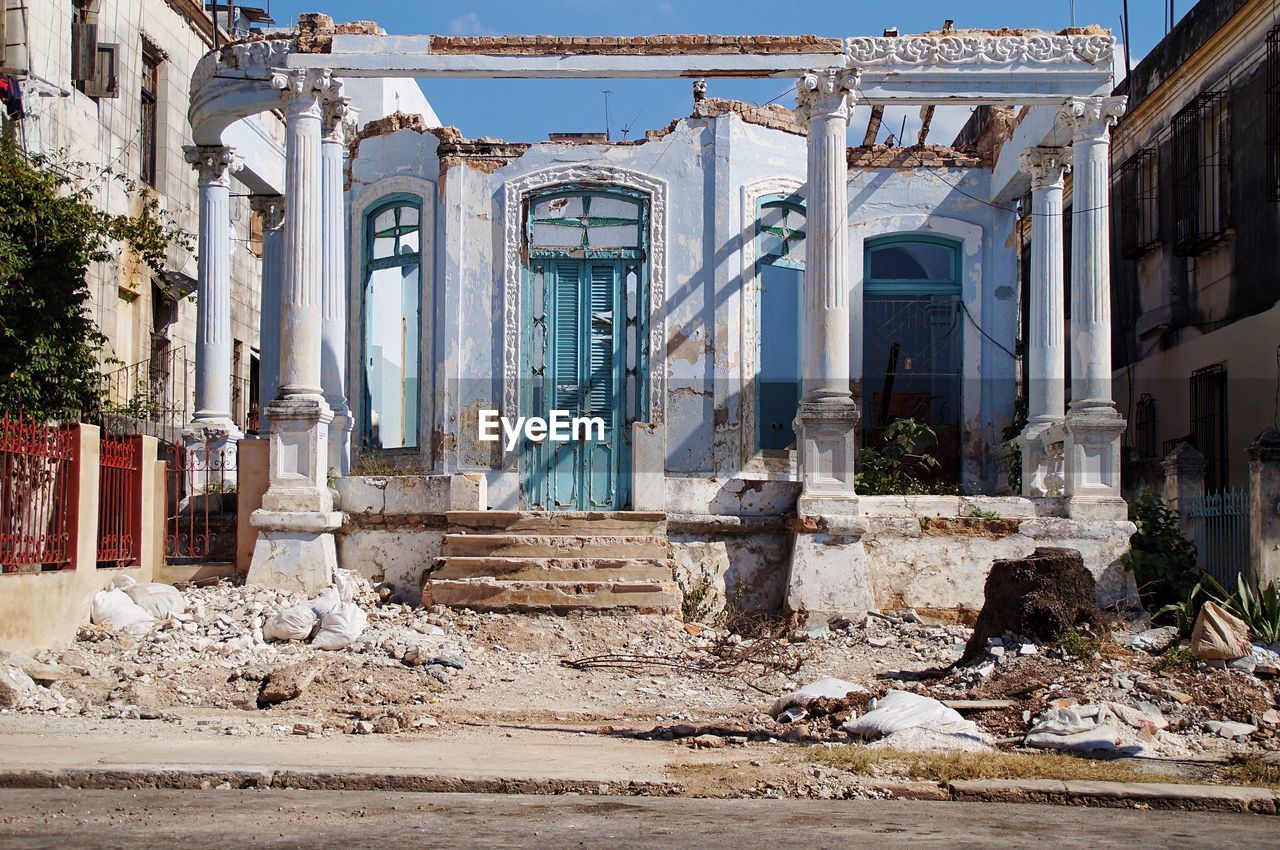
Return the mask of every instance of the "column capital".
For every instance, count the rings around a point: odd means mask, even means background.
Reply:
[[[1072,161],[1072,150],[1068,147],[1033,146],[1027,149],[1020,157],[1021,169],[1032,177],[1032,189],[1063,188],[1065,173],[1070,170]]]
[[[852,110],[852,94],[856,88],[861,74],[860,69],[826,69],[807,71],[797,83],[798,110],[805,121],[818,117],[829,116],[847,120]]]
[[[275,68],[270,70],[270,82],[273,89],[277,90],[285,103],[286,109],[319,114],[319,98],[341,84],[334,77],[331,70],[320,68]]]
[[[359,111],[351,105],[351,98],[343,96],[325,97],[322,101],[322,140],[326,142],[335,142],[343,145],[351,137],[355,129],[356,121]]]
[[[282,226],[284,217],[285,200],[282,195],[253,195],[249,197],[250,208],[262,216],[264,231],[276,231]]]
[[[1071,131],[1074,142],[1085,142],[1105,139],[1109,130],[1125,112],[1128,98],[1124,96],[1090,96],[1070,98],[1058,111],[1058,119]]]
[[[241,169],[243,165],[243,159],[231,146],[184,145],[184,160],[198,171],[199,185],[230,186],[230,174]]]

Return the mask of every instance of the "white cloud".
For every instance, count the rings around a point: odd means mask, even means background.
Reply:
[[[484,25],[475,12],[468,12],[467,14],[451,19],[448,23],[448,28],[451,35],[458,36],[487,36],[496,35],[496,31]]]

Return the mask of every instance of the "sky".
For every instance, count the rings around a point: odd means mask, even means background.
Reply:
[[[902,34],[938,29],[950,17],[959,28],[1032,27],[1055,30],[1072,25],[1072,7],[1077,25],[1096,24],[1113,29],[1120,41],[1122,0],[898,0],[642,0],[454,0],[270,0],[270,13],[280,25],[290,25],[300,12],[321,11],[339,21],[375,19],[388,33],[474,35],[527,34],[584,35],[639,35],[665,33],[752,34],[814,34],[827,37],[881,34],[885,28],[896,26]],[[443,123],[460,128],[469,137],[489,136],[514,141],[538,141],[551,132],[603,132],[607,99],[611,138],[636,138],[692,111],[691,83],[685,80],[431,80],[419,81]],[[1133,64],[1158,43],[1165,33],[1165,0],[1129,0]],[[793,84],[777,80],[709,80],[709,95],[794,106]],[[914,141],[920,122],[919,107],[888,108],[878,141],[901,131],[905,118],[906,138]],[[967,107],[940,108],[933,121],[929,141],[948,143],[967,118]],[[861,143],[869,109],[860,107],[850,122],[850,143]],[[1182,17],[1193,0],[1175,0],[1175,16]]]

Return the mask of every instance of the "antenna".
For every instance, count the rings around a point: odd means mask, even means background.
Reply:
[[[1076,25],[1076,5],[1075,0],[1070,0],[1070,26],[1074,28]]]
[[[621,127],[622,140],[627,142],[629,134],[640,116],[643,112],[643,106],[631,120]]]
[[[609,103],[609,97],[613,92],[610,90],[602,90],[602,93],[604,101],[604,111],[605,131],[606,141],[611,141],[610,128]]]

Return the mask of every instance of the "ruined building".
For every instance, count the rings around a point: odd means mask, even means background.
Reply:
[[[699,560],[724,573],[736,604],[821,615],[907,605],[940,611],[978,607],[989,560],[1052,544],[1080,548],[1108,600],[1130,591],[1118,560],[1132,531],[1119,490],[1121,419],[1111,398],[1109,132],[1125,103],[1111,94],[1113,39],[1106,31],[948,31],[905,37],[663,36],[593,38],[390,36],[368,22],[334,27],[324,16],[304,16],[298,31],[229,45],[204,57],[191,83],[193,140],[210,157],[227,152],[226,129],[250,114],[280,109],[285,119],[285,188],[276,282],[264,286],[263,327],[279,328],[277,363],[264,357],[270,434],[270,483],[252,520],[259,533],[248,580],[304,588],[325,585],[336,562],[436,602],[477,607],[676,607],[667,558]],[[796,81],[796,109],[749,106],[696,93],[693,114],[631,143],[572,136],[532,144],[479,140],[394,114],[356,129],[344,88],[351,79],[430,77],[766,77]],[[846,145],[853,102],[875,105],[952,103],[980,105],[960,147]],[[911,417],[937,432],[936,496],[857,493],[858,451],[880,446],[890,423]],[[599,429],[565,440],[488,438],[496,416],[553,418],[553,412],[601,420]],[[226,186],[202,182],[202,236],[221,246]],[[201,310],[218,323],[220,259],[215,250],[200,259]],[[1030,228],[1028,320],[1019,322],[1019,228]],[[1074,163],[1070,279],[1063,250],[1064,173]],[[1006,438],[1021,385],[1030,409],[1012,461]],[[202,421],[216,434],[222,413],[198,402]],[[1008,463],[1020,462],[1021,493],[1008,493]]]

